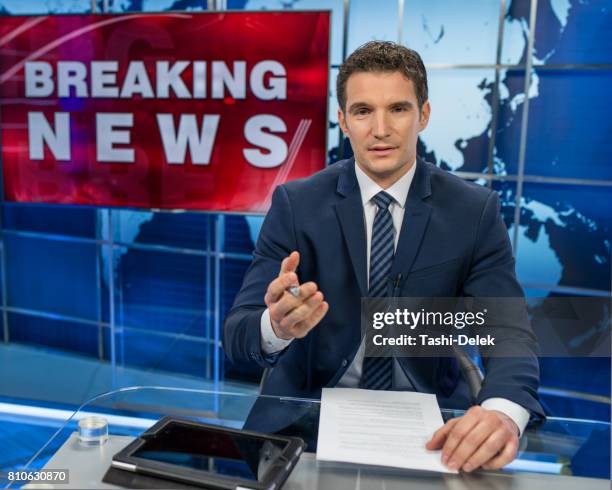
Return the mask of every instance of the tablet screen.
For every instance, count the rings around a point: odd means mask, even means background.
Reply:
[[[228,477],[242,478],[249,480],[261,480],[272,463],[281,455],[287,444],[285,441],[278,441],[246,435],[232,434],[177,422],[171,422],[148,440],[130,456],[133,457],[176,465]]]

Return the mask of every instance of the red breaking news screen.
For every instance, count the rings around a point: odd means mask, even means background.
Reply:
[[[312,174],[325,166],[329,58],[330,12],[237,12],[233,13],[180,13],[112,15],[0,16],[0,111],[4,196],[7,201],[249,212],[266,212],[273,191],[277,184]]]

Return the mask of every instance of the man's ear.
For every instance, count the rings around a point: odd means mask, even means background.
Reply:
[[[419,132],[423,131],[423,130],[427,127],[431,111],[430,101],[429,103],[428,99],[423,105],[421,112],[419,124]]]
[[[348,136],[348,129],[343,111],[340,108],[338,111],[338,119],[340,127],[345,136]]]

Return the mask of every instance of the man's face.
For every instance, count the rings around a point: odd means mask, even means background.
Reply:
[[[357,163],[367,175],[384,188],[388,188],[410,169],[416,157],[416,147],[418,135],[427,125],[430,112],[429,101],[425,102],[420,114],[413,82],[407,79],[399,72],[359,72],[351,75],[347,80],[346,91],[347,97],[345,111],[339,110],[339,121],[341,128],[350,141]]]

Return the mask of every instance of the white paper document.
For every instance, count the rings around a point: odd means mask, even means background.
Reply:
[[[426,443],[437,429],[444,424],[435,395],[413,392],[375,391],[371,390],[340,388],[324,388],[322,395],[317,450],[317,460],[373,465],[449,473],[457,473],[441,463],[441,451],[430,451],[425,448]]]

